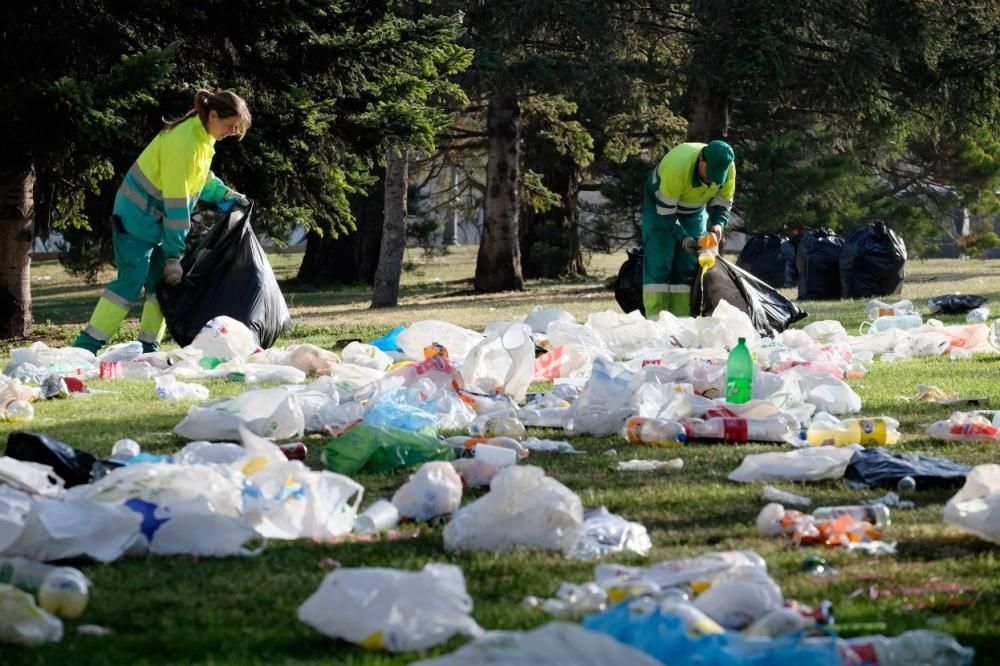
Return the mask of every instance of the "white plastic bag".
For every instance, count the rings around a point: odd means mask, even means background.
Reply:
[[[382,350],[372,345],[361,343],[356,341],[352,341],[343,349],[342,354],[343,362],[383,371],[390,366],[393,362],[392,358]]]
[[[635,393],[642,381],[640,374],[633,372],[603,356],[598,356],[594,361],[590,378],[579,397],[574,401],[566,417],[565,426],[567,434],[591,434],[599,436],[608,435],[619,431],[627,418],[634,414]]]
[[[17,541],[23,531],[27,515],[31,512],[33,504],[31,497],[26,493],[8,486],[0,486],[0,553],[4,552],[9,546]]]
[[[59,618],[38,607],[31,595],[8,584],[0,584],[0,643],[10,643],[28,646],[36,646],[61,640],[63,633],[63,624]]]
[[[186,401],[205,400],[209,398],[209,388],[198,384],[181,382],[173,375],[160,375],[155,378],[155,393],[157,397],[169,400]]]
[[[502,392],[513,397],[517,402],[522,402],[534,375],[535,347],[530,335],[530,330],[525,324],[515,323],[506,327],[495,330],[469,351],[461,367],[461,374],[466,384],[470,389],[487,394]]]
[[[187,555],[207,557],[246,556],[255,556],[263,551],[266,541],[261,539],[256,530],[242,521],[233,517],[210,513],[184,513],[172,516],[156,529],[149,544],[149,552],[158,555]]]
[[[543,334],[547,333],[549,325],[554,321],[558,321],[572,323],[576,323],[576,318],[570,313],[561,309],[543,309],[539,306],[535,306],[524,319],[524,323],[531,328],[532,332]]]
[[[385,568],[346,568],[333,571],[326,576],[317,590],[298,608],[297,619],[332,637],[343,639],[369,649],[382,649],[394,652],[405,652],[430,648],[458,634],[474,637],[483,633],[482,629],[470,616],[473,605],[472,598],[468,595],[461,570],[454,565],[430,563],[417,573]]]
[[[298,539],[329,540],[351,532],[365,488],[346,476],[328,471],[312,471],[299,460],[273,463],[249,477],[250,488],[244,488],[244,517],[253,523],[257,531],[265,537],[277,539]]]
[[[188,347],[201,351],[204,357],[211,357],[218,358],[224,361],[235,358],[246,359],[260,349],[255,336],[243,323],[228,316],[217,316],[205,323]]]
[[[623,314],[611,311],[604,311],[590,314],[587,319],[586,326],[595,332],[603,342],[605,347],[616,357],[624,357],[644,347],[657,344],[661,330],[651,321],[646,319],[639,311]]]
[[[5,484],[29,493],[50,496],[60,496],[64,491],[64,480],[57,475],[50,466],[3,456],[0,460],[0,485]]]
[[[782,607],[783,596],[780,588],[766,572],[756,567],[741,567],[725,574],[712,583],[711,587],[696,598],[693,605],[724,627],[730,629],[743,629],[767,614]]]
[[[535,359],[533,372],[535,381],[549,381],[559,378],[583,378],[589,376],[595,356],[601,352],[593,348],[577,344],[566,344],[552,349]]]
[[[973,533],[990,542],[1000,544],[1000,464],[983,464],[975,467],[967,476],[964,486],[946,504],[943,510],[943,516],[946,523]]]
[[[571,545],[583,521],[582,507],[579,497],[559,482],[547,476],[540,468],[529,466],[511,466],[503,470],[492,479],[490,493],[456,511],[443,533],[445,547],[451,550],[503,552],[520,548],[533,548],[564,551]]]
[[[483,340],[483,335],[475,331],[469,330],[447,322],[435,320],[426,320],[415,322],[397,335],[396,342],[399,347],[410,360],[424,360],[424,348],[436,343],[446,347],[450,360],[457,365],[461,364],[473,347]]]
[[[411,478],[398,489],[392,498],[392,503],[399,512],[400,516],[419,521],[425,521],[438,516],[452,513],[460,507],[462,495],[462,480],[451,462],[433,461],[424,464]]]
[[[577,624],[565,622],[551,622],[531,631],[489,632],[481,637],[467,643],[454,652],[440,657],[417,662],[411,666],[461,666],[478,665],[501,666],[599,666],[618,665],[639,666],[657,666],[661,663],[645,653],[626,645],[603,633],[589,630]]]
[[[212,442],[202,440],[190,442],[173,456],[174,463],[185,465],[194,465],[215,464],[228,465],[247,456],[247,452],[241,445],[225,442]]]
[[[611,513],[603,506],[595,510],[589,511],[571,546],[565,551],[565,556],[570,559],[587,560],[600,559],[612,554],[624,552],[646,556],[652,547],[651,541],[644,525],[628,521],[618,515]]]
[[[740,466],[727,477],[733,481],[742,482],[794,480],[807,481],[842,478],[853,454],[861,447],[853,445],[844,447],[830,446],[822,446],[798,449],[786,452],[776,452],[750,455],[745,456]]]
[[[255,434],[270,438],[281,439],[301,436],[304,431],[304,416],[293,394],[282,388],[249,390],[234,398],[191,407],[187,416],[173,429],[176,434],[189,440],[231,440],[239,438],[239,426],[244,425]]]

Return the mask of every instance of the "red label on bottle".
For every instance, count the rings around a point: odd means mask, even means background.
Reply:
[[[851,644],[850,646],[851,650],[855,652],[864,664],[878,665],[878,657],[873,643],[862,644]]]
[[[746,419],[740,418],[723,418],[724,430],[724,441],[733,442],[744,443],[748,441],[748,425]]]

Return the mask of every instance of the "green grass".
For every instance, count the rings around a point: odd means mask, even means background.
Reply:
[[[535,627],[549,618],[519,606],[525,595],[551,596],[562,581],[589,581],[594,566],[545,553],[454,555],[442,549],[440,527],[422,527],[413,539],[367,543],[273,542],[261,557],[246,559],[146,558],[80,566],[94,583],[91,605],[81,620],[68,623],[63,642],[34,649],[0,647],[0,664],[392,664],[412,661],[416,655],[382,655],[327,638],[296,621],[295,609],[317,586],[326,572],[321,563],[331,557],[345,566],[381,566],[415,569],[432,560],[460,565],[475,603],[474,617],[487,629]],[[1000,647],[1000,583],[995,546],[943,525],[940,510],[952,491],[918,490],[915,510],[895,511],[889,538],[899,541],[897,556],[877,558],[832,549],[798,548],[785,539],[758,538],[753,522],[761,505],[759,484],[734,484],[725,478],[747,453],[780,450],[771,446],[690,446],[678,451],[626,446],[619,437],[571,439],[585,456],[534,455],[528,460],[579,493],[585,506],[601,505],[648,526],[654,547],[648,559],[622,556],[619,560],[639,564],[715,550],[752,549],[764,556],[787,597],[807,603],[832,600],[840,623],[884,621],[889,635],[924,626],[955,634],[962,643],[977,647],[977,663],[989,665]],[[433,317],[480,329],[488,322],[524,315],[533,305],[565,308],[582,321],[589,312],[618,308],[604,282],[615,273],[623,256],[594,256],[588,278],[566,283],[532,283],[528,292],[478,296],[471,293],[472,250],[463,247],[447,258],[426,263],[418,252],[410,255],[417,267],[404,276],[402,307],[392,310],[370,310],[364,289],[312,291],[292,287],[285,293],[297,325],[279,344],[310,341],[327,347],[350,337],[368,339],[400,324]],[[864,400],[864,414],[897,416],[904,432],[899,450],[942,456],[971,464],[998,461],[994,444],[944,444],[924,437],[922,425],[947,416],[947,410],[934,404],[901,402],[923,382],[1000,402],[1000,357],[991,354],[955,362],[942,358],[876,364],[869,377],[851,382]],[[152,381],[92,382],[116,393],[38,404],[32,429],[104,456],[115,440],[129,435],[151,452],[170,452],[184,444],[170,431],[186,412],[186,405],[155,399]],[[81,285],[51,262],[34,266],[37,338],[64,345],[87,318],[101,287]],[[957,291],[1000,298],[999,262],[913,261],[904,294],[925,311],[928,296]],[[840,480],[778,486],[813,498],[816,504],[849,503],[882,493],[848,490]],[[683,471],[667,473],[618,473],[604,450],[613,447],[627,457],[685,459]],[[863,318],[861,301],[804,304],[812,316],[798,325],[833,317],[854,331]],[[408,476],[401,473],[386,476],[358,475],[366,489],[365,504],[390,495]],[[839,577],[815,579],[798,570],[809,554],[821,554],[841,570]],[[298,255],[272,256],[279,279],[294,276]],[[80,636],[75,629],[81,622],[109,627],[115,634],[102,638]],[[240,393],[242,384],[207,382],[214,398]],[[318,469],[322,439],[312,438],[308,463]],[[456,639],[429,654],[448,652],[462,642]],[[938,592],[945,584],[963,586],[964,592]],[[561,437],[561,432],[538,429],[535,435]],[[14,428],[0,423],[0,440]]]

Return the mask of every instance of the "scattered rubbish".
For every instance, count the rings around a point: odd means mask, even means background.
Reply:
[[[578,666],[605,666],[609,664],[627,664],[631,666],[656,666],[659,661],[602,633],[586,629],[577,624],[565,622],[550,622],[530,631],[492,631],[467,643],[454,652],[440,657],[416,662],[413,666],[466,666],[470,664],[488,664],[492,666],[521,666],[525,664],[536,666],[563,666],[567,664]]]
[[[474,602],[467,592],[464,577],[460,569],[454,565],[431,563],[416,572],[385,568],[340,568],[326,575],[320,586],[297,610],[298,619],[329,636],[342,639],[368,649],[406,652],[425,649],[438,645],[457,634],[473,637],[481,635],[484,630],[470,617]]]
[[[953,636],[939,632],[924,630],[908,631],[896,637],[876,636],[869,636],[847,639],[847,645],[865,664],[876,664],[880,666],[905,666],[909,664],[938,664],[950,666],[968,666],[972,663],[975,652],[973,648],[961,646]]]
[[[426,521],[438,516],[449,514],[457,510],[461,503],[463,484],[461,478],[450,462],[435,461],[426,463],[405,483],[397,490],[392,499],[392,503],[396,508],[400,516],[416,521]]]
[[[432,460],[450,461],[455,457],[451,446],[435,436],[419,432],[403,430],[386,426],[373,426],[359,422],[325,444],[322,458],[327,467],[333,471],[350,476],[362,470],[371,473],[383,473],[399,469],[407,469]]]
[[[881,447],[877,447],[856,451],[847,466],[844,475],[849,487],[879,487],[896,488],[902,478],[908,476],[912,478],[917,486],[922,489],[959,487],[972,467],[941,458],[930,457],[914,454],[895,454]]]
[[[985,297],[976,295],[965,295],[956,293],[938,296],[930,298],[928,302],[928,306],[931,314],[937,314],[937,313],[950,315],[961,314],[966,314],[971,311],[984,305],[989,299]]]
[[[970,323],[983,323],[988,321],[991,313],[989,307],[978,307],[969,311],[966,316],[966,321]]]
[[[400,518],[400,513],[396,506],[390,501],[382,499],[375,502],[370,506],[355,519],[354,530],[360,533],[373,533],[388,530],[398,525]]]
[[[605,455],[611,457],[616,457],[618,454],[617,450],[613,448],[609,448],[602,452],[604,456]]]
[[[512,466],[503,470],[493,478],[487,494],[455,512],[443,532],[445,546],[448,550],[501,552],[524,548],[564,551],[571,547],[583,522],[583,511],[579,497],[559,482],[547,476],[540,468],[529,466]]]
[[[765,506],[758,515],[756,522],[759,534],[766,536],[789,535],[795,544],[853,547],[865,547],[873,553],[894,553],[894,544],[881,541],[882,528],[889,525],[889,511],[884,505],[835,507],[823,507],[814,511],[812,515],[792,510],[786,510],[781,504],[773,503]]]
[[[251,389],[235,397],[198,405],[191,406],[186,417],[174,428],[174,433],[189,440],[231,441],[239,439],[239,428],[246,425],[254,434],[264,437],[282,439],[302,436],[304,432],[304,417],[301,407],[292,393],[283,388]]]
[[[880,505],[891,508],[907,509],[915,507],[915,502],[903,500],[894,492],[891,491],[882,497],[873,499],[864,500],[862,504],[871,505]],[[904,477],[904,479],[910,479],[911,483],[913,481],[911,477]],[[902,484],[902,479],[900,483]]]
[[[822,557],[813,555],[804,559],[800,566],[800,571],[816,577],[831,577],[839,574],[836,568],[832,567],[828,561]]]
[[[113,634],[114,632],[109,628],[100,625],[92,624],[81,624],[76,627],[76,631],[80,635],[98,637],[105,637]]]
[[[687,438],[685,427],[680,422],[663,419],[633,416],[626,421],[623,429],[622,435],[629,444],[644,444],[661,447],[673,448],[682,446]]]
[[[451,463],[461,478],[464,487],[469,488],[488,486],[499,471],[499,469],[494,465],[481,459],[469,458],[460,458],[455,460]]]
[[[825,412],[821,412],[815,415],[808,429],[802,434],[806,442],[813,446],[846,446],[852,444],[859,444],[863,446],[871,446],[892,445],[898,442],[900,434],[898,430],[899,422],[889,417],[867,418],[851,418],[839,419]]]
[[[610,599],[615,603],[632,596],[649,595],[659,598],[676,598],[685,594],[682,590],[678,596],[678,586],[688,586],[695,591],[703,591],[711,586],[715,580],[728,572],[750,568],[767,572],[766,562],[754,551],[720,551],[705,553],[696,557],[662,561],[644,568],[640,568],[608,563],[596,565],[594,574],[595,582],[608,591]]]
[[[961,489],[946,504],[943,511],[944,520],[948,524],[973,533],[981,538],[1000,545],[1000,465],[992,464],[977,465],[970,471]]]
[[[762,492],[761,498],[767,501],[780,503],[786,505],[808,506],[812,503],[811,499],[807,497],[780,490],[770,485],[766,485]]]
[[[80,617],[86,608],[89,601],[89,581],[79,570],[71,567],[58,567],[18,557],[0,557],[0,583],[6,583],[36,595],[40,608],[59,617],[72,619]]]
[[[610,513],[604,506],[584,512],[584,520],[571,546],[566,550],[565,555],[568,559],[587,560],[601,559],[611,554],[623,552],[646,556],[651,548],[652,544],[645,527],[639,523],[627,521],[620,516]]]
[[[468,433],[474,437],[487,438],[500,437],[523,438],[525,434],[524,424],[515,416],[490,415],[476,417],[469,426]]]
[[[751,328],[749,332],[772,337],[785,330],[794,323],[808,316],[806,312],[767,283],[721,256],[716,256],[713,270],[700,270],[696,276],[691,295],[691,315],[696,316],[708,316],[718,317],[719,307],[724,303],[731,309],[746,317]]]
[[[840,447],[832,446],[820,446],[797,449],[792,451],[746,455],[740,466],[728,475],[729,480],[745,483],[760,481],[809,481],[842,478],[849,462],[855,453],[855,446]]]
[[[618,462],[616,468],[619,471],[630,471],[647,472],[665,470],[679,470],[683,468],[683,460],[679,458],[676,458],[665,461],[661,460],[650,460],[634,459]]]
[[[877,299],[871,299],[866,306],[866,314],[869,320],[874,321],[880,317],[889,316],[902,316],[914,313],[915,311],[913,304],[910,300],[904,299],[894,303],[889,304]]]
[[[915,396],[902,398],[907,401],[930,401],[937,402],[945,400],[952,400],[958,398],[959,392],[946,391],[936,386],[923,384],[919,384],[917,392]]]
[[[10,643],[28,646],[36,646],[61,640],[63,633],[63,624],[58,618],[37,606],[31,595],[11,585],[0,584],[0,643]]]
[[[560,585],[553,599],[541,599],[531,596],[525,598],[522,602],[523,607],[539,610],[548,614],[559,617],[578,617],[586,613],[597,612],[605,610],[609,601],[607,591],[594,582],[579,584],[564,583]]]
[[[737,568],[718,577],[709,588],[700,594],[693,602],[693,606],[726,629],[742,630],[782,606],[783,596],[780,588],[766,572],[758,568]]]
[[[92,482],[104,476],[119,464],[100,460],[88,453],[73,448],[68,445],[44,435],[25,431],[13,431],[8,436],[5,452],[6,456],[22,461],[39,463],[49,466],[58,477],[64,481],[67,488]]]
[[[155,378],[155,393],[157,397],[169,400],[205,400],[209,398],[209,388],[198,384],[181,382],[173,375],[162,375]]]
[[[955,412],[946,420],[939,421],[927,426],[926,433],[933,438],[951,441],[967,442],[982,441],[991,442],[1000,441],[1000,429],[984,416],[980,414],[964,412]]]

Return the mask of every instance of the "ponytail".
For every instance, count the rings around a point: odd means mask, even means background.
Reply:
[[[170,120],[163,119],[165,123],[164,131],[169,131],[181,123],[193,117],[197,116],[206,127],[210,111],[216,111],[220,118],[227,118],[239,115],[240,121],[236,126],[236,134],[242,139],[251,126],[252,118],[245,101],[238,95],[230,90],[214,92],[204,89],[199,89],[194,96],[193,107],[183,116]]]

